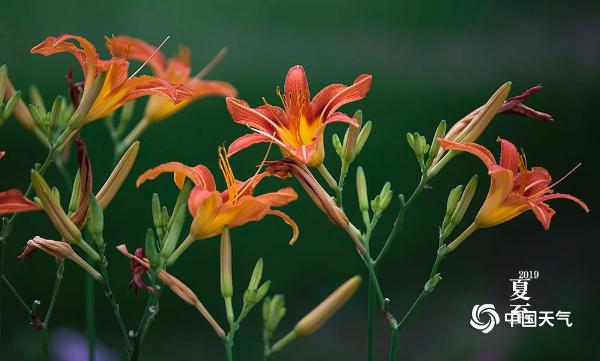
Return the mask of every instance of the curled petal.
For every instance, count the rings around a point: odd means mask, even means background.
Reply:
[[[180,162],[168,162],[148,170],[138,177],[136,184],[137,188],[146,181],[156,179],[161,173],[174,173],[175,181],[179,188],[183,188],[183,179],[188,178],[197,186],[209,190],[215,190],[216,187],[214,179],[209,169],[201,164],[194,167],[190,167]]]
[[[556,212],[555,210],[551,208],[548,204],[542,202],[540,203],[532,203],[531,206],[533,212],[544,228],[545,230],[549,230],[550,224],[552,218]]]
[[[497,141],[501,143],[501,149],[500,166],[504,168],[509,169],[514,172],[517,172],[519,156],[518,151],[515,145],[509,141],[498,137]]]
[[[267,204],[272,207],[280,207],[288,204],[291,202],[297,200],[298,196],[294,189],[290,187],[286,187],[275,192],[267,193],[256,196],[256,198],[262,202]]]
[[[39,206],[24,196],[20,190],[16,189],[12,189],[4,192],[0,192],[0,217],[8,214],[39,210]]]
[[[230,144],[227,155],[228,157],[233,155],[242,150],[254,144],[264,142],[271,142],[272,139],[262,134],[256,133],[251,133],[242,136],[238,138]]]
[[[581,200],[578,198],[568,194],[556,193],[552,193],[554,194],[549,194],[541,196],[542,197],[537,198],[536,202],[544,202],[551,199],[567,199],[572,201],[576,203],[588,214],[590,210],[586,203],[585,203]]]
[[[474,143],[468,143],[464,144],[451,141],[442,138],[438,138],[438,142],[444,150],[451,150],[464,151],[472,154],[476,156],[481,159],[488,169],[490,169],[497,165],[495,158],[491,152],[486,148],[478,144]]]
[[[195,99],[210,96],[216,96],[233,97],[237,96],[237,91],[235,87],[228,83],[223,81],[203,80],[193,78],[183,84],[193,92],[193,96]]]
[[[260,130],[273,135],[275,129],[279,127],[274,121],[255,109],[251,108],[248,103],[242,100],[230,97],[226,97],[226,106],[233,120],[237,123],[249,126]]]
[[[335,112],[337,109],[346,104],[363,99],[368,93],[370,89],[372,81],[372,75],[368,74],[362,74],[356,78],[352,85],[341,90],[331,97],[321,111],[321,119],[327,119],[331,113]]]
[[[290,217],[285,213],[279,210],[269,210],[268,214],[280,217],[283,221],[291,227],[293,232],[292,238],[290,239],[289,244],[292,245],[295,243],[299,236],[299,230],[298,226],[292,218]]]
[[[220,193],[217,191],[209,191],[201,187],[194,187],[190,193],[188,200],[188,208],[192,216],[202,218],[205,220],[209,220],[215,217],[222,202]]]
[[[164,54],[154,46],[147,43],[142,40],[136,38],[120,35],[122,36],[113,36],[107,40],[107,46],[113,55],[142,62],[144,62],[150,59],[147,64],[159,78],[163,76],[166,66],[166,60]]]

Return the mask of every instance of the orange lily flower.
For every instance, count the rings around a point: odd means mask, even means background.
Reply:
[[[175,182],[181,189],[187,177],[196,185],[192,190],[188,199],[188,208],[193,218],[189,236],[173,255],[176,259],[180,253],[195,240],[206,239],[220,234],[226,226],[231,229],[253,221],[258,221],[269,215],[278,216],[292,228],[293,234],[290,244],[295,242],[299,233],[297,224],[286,214],[281,211],[272,209],[274,207],[281,207],[297,199],[297,194],[290,186],[274,192],[258,195],[254,195],[254,189],[262,179],[269,175],[267,172],[259,173],[245,182],[236,180],[231,167],[222,147],[219,147],[219,165],[224,176],[227,187],[225,191],[221,192],[216,189],[214,178],[208,168],[202,165],[191,167],[178,162],[171,162],[160,165],[145,172],[138,178],[136,183],[138,187],[146,181],[154,179],[159,175],[166,172],[174,173]]]
[[[107,60],[100,59],[94,45],[83,37],[65,34],[58,37],[50,36],[36,46],[31,49],[31,53],[48,56],[58,53],[67,52],[72,54],[82,67],[84,77],[83,92],[81,103],[86,99],[98,75],[102,73],[106,74],[103,84],[91,107],[83,119],[83,124],[105,117],[130,101],[146,95],[159,95],[174,103],[179,103],[191,97],[192,93],[187,87],[173,84],[163,79],[146,75],[136,76],[137,72],[128,77],[129,62],[125,58],[118,55],[113,39],[107,39],[106,43],[111,55],[111,59]],[[69,40],[77,41],[78,46]]]
[[[167,60],[159,49],[139,39],[126,36],[116,36],[111,43],[121,56],[143,62],[150,58],[148,64],[157,78],[163,79],[173,84],[179,84],[188,88],[193,92],[193,96],[184,101],[174,104],[159,96],[151,96],[147,104],[145,112],[145,122],[158,122],[180,110],[195,100],[210,96],[237,96],[237,91],[231,84],[220,81],[204,80],[203,78],[220,60],[225,55],[225,50],[221,51],[207,66],[194,76],[191,75],[191,52],[189,47],[180,47],[178,55]]]
[[[323,139],[324,129],[327,124],[338,121],[348,123],[353,126],[358,127],[356,120],[343,113],[335,111],[343,105],[363,99],[369,92],[372,80],[372,75],[364,74],[357,77],[351,86],[340,84],[332,84],[324,88],[311,99],[306,75],[302,66],[297,65],[290,69],[285,79],[284,94],[277,93],[282,101],[284,108],[271,105],[267,103],[254,109],[245,101],[229,97],[226,101],[229,112],[235,122],[246,125],[252,129],[255,133],[244,135],[233,142],[229,147],[228,157],[249,146],[261,142],[272,142],[279,146],[285,156],[290,156],[310,166],[317,167],[322,164],[324,157],[324,146]]]
[[[16,189],[11,189],[7,191],[0,192],[0,217],[8,214],[39,210],[39,206],[24,196],[20,190]],[[5,155],[5,151],[0,151],[0,160]]]
[[[529,210],[533,211],[536,217],[542,224],[545,229],[549,229],[551,220],[556,211],[549,206],[546,201],[559,198],[569,199],[577,203],[585,212],[589,212],[589,208],[583,201],[569,194],[555,193],[552,188],[563,179],[551,184],[552,179],[548,171],[541,167],[535,167],[528,169],[524,154],[519,154],[515,145],[506,140],[499,138],[498,140],[501,144],[501,156],[500,163],[497,163],[493,155],[487,148],[475,143],[467,143],[463,144],[442,139],[438,139],[443,149],[469,152],[481,159],[488,169],[491,180],[490,186],[487,196],[472,225],[447,247],[450,252],[455,248],[467,237],[477,229],[494,226],[508,221]]]

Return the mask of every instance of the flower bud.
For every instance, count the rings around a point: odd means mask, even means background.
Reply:
[[[160,260],[159,253],[157,249],[157,244],[155,239],[153,230],[148,227],[145,238],[145,242],[144,255],[148,258],[150,266],[154,272],[158,272],[160,269]]]
[[[80,247],[91,257],[97,262],[100,258],[98,255],[83,239],[79,229],[65,213],[48,185],[42,176],[36,171],[32,171],[31,174],[32,184],[35,191],[43,206],[44,210],[55,227],[60,234],[67,242],[76,244]]]
[[[92,86],[86,91],[85,90],[80,103],[75,112],[69,121],[68,126],[71,131],[79,129],[83,124],[85,118],[92,107],[103,86],[106,73],[100,72],[94,81]]]
[[[463,186],[459,185],[452,189],[448,197],[446,210],[442,225],[442,230],[446,230],[445,229],[450,221],[462,194]]]
[[[361,153],[362,149],[364,146],[369,137],[372,127],[372,121],[367,121],[363,127],[362,128],[358,136],[355,151],[355,156],[356,156]]]
[[[469,181],[467,185],[465,186],[461,196],[450,218],[446,223],[445,230],[443,227],[443,237],[447,237],[461,221],[469,206],[474,196],[476,189],[478,180],[478,176],[474,175]]]
[[[343,146],[338,135],[335,132],[332,136],[332,143],[335,150],[338,155],[338,156],[342,157],[343,151]]]
[[[136,159],[139,148],[139,142],[134,142],[124,154],[98,193],[97,196],[98,201],[103,209],[106,209],[122,185],[130,171]]]
[[[356,171],[356,181],[358,201],[359,205],[359,209],[363,212],[368,211],[369,208],[368,195],[366,180],[363,168],[359,166]]]
[[[265,331],[269,333],[269,335],[276,331],[280,321],[284,316],[286,312],[285,303],[285,299],[283,295],[279,294],[280,295],[275,295],[272,299],[268,297],[264,299],[263,306],[263,317],[264,327]]]
[[[266,295],[270,289],[271,281],[266,281],[257,289],[252,290],[248,289],[244,295],[244,302],[249,305],[252,306],[256,304],[262,300]]]
[[[374,200],[371,201],[371,207],[374,213],[380,213],[384,211],[389,205],[393,197],[393,192],[391,189],[391,182],[386,182],[383,187],[379,195],[376,196]]]
[[[14,116],[24,128],[33,131],[36,127],[33,118],[24,102],[20,98],[12,112]],[[12,98],[17,91],[16,90],[8,77],[6,77],[6,81],[4,91],[4,100]]]
[[[168,223],[168,210],[167,213],[167,220],[163,215],[163,209],[161,206],[160,199],[157,193],[154,193],[152,199],[152,209],[153,221],[155,229],[159,239],[163,239],[166,232],[166,228]],[[166,207],[164,210],[166,211]]]
[[[220,253],[220,271],[221,289],[221,293],[224,298],[229,298],[233,296],[232,271],[232,266],[231,243],[230,233],[228,227],[224,227],[222,234],[221,232]]]
[[[431,147],[429,151],[428,161],[428,165],[431,165],[432,163],[439,153],[440,147],[438,140],[439,138],[443,138],[445,136],[446,132],[446,122],[445,120],[441,120],[434,134]]]
[[[248,289],[253,290],[257,289],[259,285],[260,281],[262,277],[263,267],[263,260],[261,257],[257,262],[254,268],[248,287]]]
[[[430,279],[428,281],[425,285],[424,288],[425,292],[429,293],[433,292],[433,291],[439,282],[440,280],[441,282],[442,278],[439,273],[437,273]]]
[[[29,88],[29,96],[32,104],[34,105],[44,113],[47,113],[43,98],[37,86],[32,84]]]
[[[346,163],[350,163],[354,160],[355,156],[355,151],[358,137],[362,122],[362,111],[357,110],[353,117],[359,125],[357,127],[350,124],[345,134],[344,143],[344,147],[343,158]]]
[[[62,104],[62,97],[57,96],[53,104],[49,121],[48,136],[49,139],[53,139],[56,131],[60,122],[61,114],[63,109]]]
[[[1,104],[4,100],[4,96],[6,88],[7,82],[7,66],[8,65],[4,64],[0,67],[0,102]]]
[[[320,304],[297,323],[294,329],[295,334],[300,337],[309,335],[315,332],[347,302],[354,294],[357,290],[362,280],[361,276],[354,276],[338,288]]]
[[[21,93],[22,92],[18,91],[12,95],[6,103],[4,107],[3,114],[2,113],[3,120],[8,119],[9,115],[10,116],[17,105],[21,100]]]
[[[104,222],[104,218],[103,211],[95,196],[90,193],[89,196],[89,209],[87,225],[88,229],[92,235],[96,242],[98,247],[100,248],[104,246],[103,235]]]

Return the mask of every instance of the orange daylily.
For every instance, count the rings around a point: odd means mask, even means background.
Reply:
[[[72,54],[82,67],[84,77],[83,92],[81,101],[82,105],[99,74],[105,73],[106,77],[98,94],[83,120],[83,124],[105,117],[127,103],[137,98],[148,95],[159,95],[174,103],[179,103],[193,96],[190,89],[182,85],[173,84],[163,79],[146,75],[138,76],[134,74],[128,76],[129,63],[126,58],[120,56],[114,39],[107,39],[106,44],[112,58],[108,60],[101,60],[93,44],[84,38],[68,34],[64,34],[58,37],[50,36],[36,46],[31,49],[31,53],[48,56],[58,53],[67,52]],[[79,45],[74,44],[71,40],[76,41]]]
[[[469,152],[482,160],[488,169],[491,180],[488,194],[472,225],[447,247],[449,251],[453,250],[469,235],[477,229],[494,226],[508,221],[529,210],[533,211],[536,217],[542,224],[545,229],[549,229],[552,217],[556,212],[545,202],[552,199],[562,198],[571,200],[577,203],[584,211],[589,212],[589,208],[583,201],[569,194],[555,193],[552,188],[559,182],[551,184],[552,179],[548,171],[541,167],[535,167],[528,169],[524,155],[519,153],[515,145],[506,140],[499,138],[498,140],[501,144],[501,157],[498,164],[493,155],[487,148],[475,143],[467,143],[463,144],[442,139],[438,139],[443,149]]]
[[[17,189],[11,189],[7,191],[0,192],[0,217],[8,214],[25,212],[30,211],[39,210],[39,206],[35,203],[25,197],[21,191]],[[0,151],[0,160],[5,155],[5,151]]]
[[[159,49],[139,39],[126,36],[116,36],[112,42],[114,48],[120,56],[139,61],[144,61],[151,59],[148,63],[156,77],[167,81],[173,84],[179,84],[188,88],[193,92],[193,96],[182,102],[174,104],[159,96],[151,96],[147,104],[145,112],[145,118],[147,122],[158,122],[183,108],[193,101],[210,96],[237,96],[237,91],[231,84],[220,81],[204,80],[203,78],[218,62],[224,54],[224,50],[219,53],[207,66],[194,76],[191,75],[191,52],[189,47],[180,47],[178,55],[167,60]]]
[[[253,144],[261,142],[272,142],[279,146],[284,155],[293,157],[301,162],[311,166],[317,167],[322,164],[324,157],[323,135],[325,126],[332,122],[339,121],[348,123],[353,126],[358,127],[356,120],[341,112],[335,111],[343,105],[363,99],[369,92],[372,80],[372,75],[364,74],[357,77],[351,86],[340,84],[332,84],[324,88],[311,99],[307,79],[303,67],[298,65],[291,68],[286,76],[283,94],[278,93],[283,103],[284,108],[271,105],[267,103],[254,109],[245,101],[229,97],[225,100],[231,116],[235,122],[246,125],[256,132],[239,138],[230,145],[228,152],[230,156]]]
[[[155,179],[159,175],[166,172],[174,173],[175,182],[181,189],[186,178],[190,179],[195,185],[190,194],[188,201],[188,207],[193,219],[190,231],[189,242],[212,237],[221,233],[225,227],[232,228],[240,226],[253,221],[258,221],[268,215],[274,215],[281,218],[292,227],[293,235],[290,244],[294,243],[298,236],[298,228],[295,222],[286,214],[281,211],[272,209],[274,207],[281,207],[297,199],[297,194],[290,186],[274,192],[258,195],[254,195],[254,190],[258,183],[269,174],[265,172],[259,173],[245,182],[236,180],[231,167],[222,147],[219,147],[219,166],[223,173],[228,188],[222,192],[216,190],[214,178],[208,168],[202,165],[191,167],[178,162],[171,162],[160,165],[145,172],[138,178],[136,183],[138,187],[147,180]]]

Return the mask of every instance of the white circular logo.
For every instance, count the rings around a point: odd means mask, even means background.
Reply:
[[[499,315],[495,310],[495,306],[492,304],[485,304],[481,305],[475,305],[472,310],[472,317],[470,323],[472,327],[480,331],[485,334],[489,333],[500,321]]]

